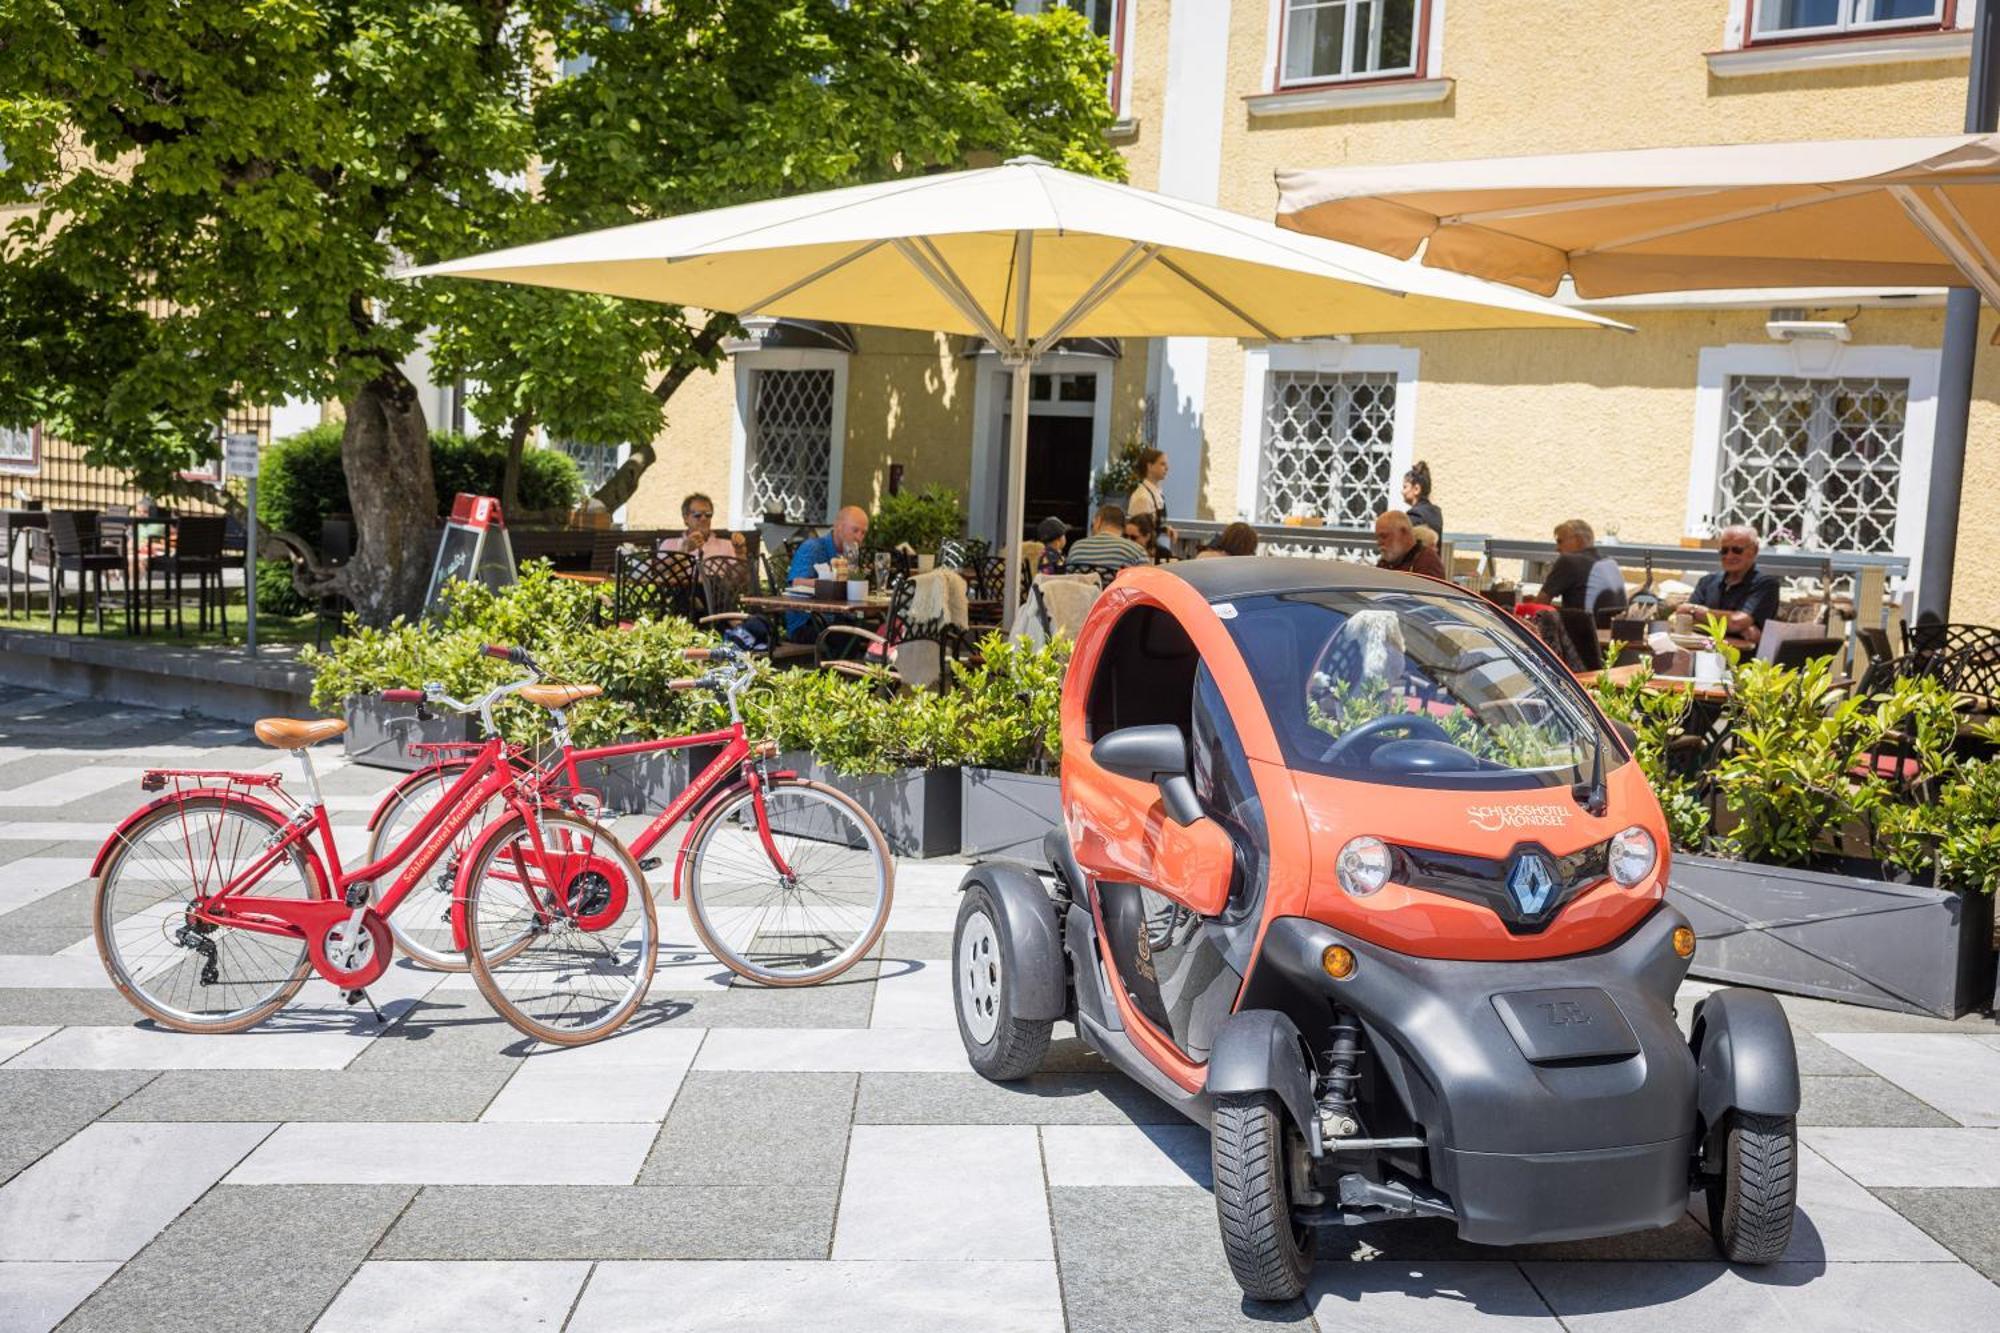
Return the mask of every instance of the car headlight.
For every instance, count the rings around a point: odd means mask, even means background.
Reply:
[[[1341,888],[1351,896],[1364,897],[1377,892],[1387,881],[1391,871],[1392,859],[1389,847],[1379,838],[1365,835],[1351,839],[1339,852],[1336,864],[1337,878]]]
[[[1643,828],[1634,826],[1621,831],[1610,840],[1608,851],[1608,868],[1613,879],[1622,886],[1631,887],[1641,882],[1652,872],[1657,860],[1657,850],[1654,838]]]

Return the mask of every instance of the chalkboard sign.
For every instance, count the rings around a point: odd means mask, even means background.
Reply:
[[[460,493],[456,498],[442,534],[425,601],[425,616],[436,614],[441,593],[448,582],[455,579],[482,583],[495,590],[511,585],[517,577],[510,542],[497,499]]]

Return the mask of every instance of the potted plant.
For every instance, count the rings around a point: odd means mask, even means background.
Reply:
[[[869,526],[868,538],[871,548],[886,551],[899,550],[906,546],[916,553],[935,554],[943,542],[963,533],[964,517],[957,491],[935,483],[919,491],[903,491],[883,496]]]
[[[1670,774],[1665,760],[1687,696],[1649,692],[1641,682],[1598,689],[1606,710],[1638,731],[1637,755],[1667,810],[1676,848],[1667,895],[1693,923],[1700,940],[1693,971],[1702,977],[1949,1018],[1986,1004],[1993,988],[1992,897],[2000,872],[2000,778],[1991,761],[1964,761],[1952,754],[1959,720],[1950,694],[1931,680],[1902,680],[1886,698],[1845,698],[1833,683],[1830,660],[1795,670],[1755,661],[1736,665],[1724,716],[1732,744],[1704,777],[1715,820],[1693,780]]]
[[[977,665],[958,667],[955,690],[964,704],[960,851],[965,854],[1015,856],[1038,860],[1044,834],[1060,822],[1060,696],[1071,645],[1063,638],[1036,647],[994,634],[982,641]]]

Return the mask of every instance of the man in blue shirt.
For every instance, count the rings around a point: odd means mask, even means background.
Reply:
[[[1779,577],[1758,571],[1755,562],[1761,546],[1757,534],[1748,526],[1734,525],[1723,529],[1718,538],[1721,571],[1703,576],[1683,609],[1692,613],[1698,625],[1706,615],[1720,615],[1727,621],[1727,635],[1754,643],[1760,638],[1763,623],[1778,616],[1781,590]]]
[[[868,530],[869,517],[866,511],[856,506],[847,506],[837,513],[829,532],[806,540],[795,551],[788,572],[791,585],[810,587],[817,577],[816,566],[830,563],[839,555],[857,555]],[[786,638],[793,642],[812,642],[818,632],[808,614],[788,611],[785,617]]]

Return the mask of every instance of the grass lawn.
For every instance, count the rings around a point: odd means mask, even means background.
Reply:
[[[85,606],[82,632],[85,637],[184,645],[244,647],[244,607],[239,601],[230,604],[228,636],[217,630],[197,631],[195,609],[191,603],[185,610],[186,635],[177,637],[156,603],[151,634],[133,635],[126,633],[122,600],[107,600],[103,632],[97,630],[93,608]],[[277,644],[294,645],[313,643],[316,618],[311,614],[289,617],[260,612],[258,618],[259,648]],[[38,603],[35,611],[24,615],[18,606],[12,616],[0,614],[0,629],[49,633],[48,611]],[[73,607],[66,604],[56,634],[72,635],[76,632]],[[327,639],[338,632],[336,627],[328,626]]]

